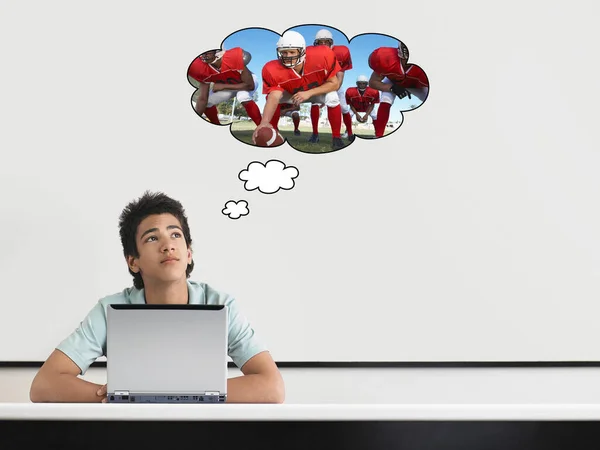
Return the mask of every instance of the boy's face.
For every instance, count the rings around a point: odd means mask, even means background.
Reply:
[[[186,272],[187,266],[192,260],[192,254],[187,245],[180,222],[171,213],[147,216],[139,225],[136,234],[136,241],[139,257],[128,256],[127,260],[132,272],[140,272],[145,284],[167,283],[186,279]]]

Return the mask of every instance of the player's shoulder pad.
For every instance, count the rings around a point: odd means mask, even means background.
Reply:
[[[236,47],[229,49],[225,50],[224,54],[224,58],[226,56],[230,58],[234,58],[235,60],[240,59],[241,59],[243,63],[243,51],[241,47]]]
[[[381,52],[386,47],[380,47],[375,49],[369,54],[368,59],[368,64],[371,69],[376,70],[373,66],[374,66],[375,62],[375,58],[377,58]]]
[[[332,49],[324,45],[316,46],[312,45],[306,47],[306,55],[310,54],[314,54],[331,55],[335,56],[335,54]]]
[[[268,71],[274,67],[277,67],[281,65],[280,61],[278,60],[271,60],[264,64],[262,71],[262,73],[265,73],[265,71]]]

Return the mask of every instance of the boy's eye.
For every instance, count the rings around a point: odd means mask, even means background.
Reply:
[[[147,236],[146,242],[155,241],[156,241],[159,239],[155,236],[149,236],[148,238]],[[176,238],[180,238],[184,236],[179,232],[173,232],[171,236]]]

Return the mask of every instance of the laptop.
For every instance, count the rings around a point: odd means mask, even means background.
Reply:
[[[222,305],[188,305],[112,304],[107,307],[107,398],[109,403],[225,403],[227,396],[227,357],[228,323],[227,309]]]

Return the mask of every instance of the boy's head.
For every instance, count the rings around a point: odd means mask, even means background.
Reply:
[[[189,278],[194,266],[191,249],[192,240],[186,215],[181,203],[159,192],[153,193],[146,191],[140,198],[131,202],[125,207],[120,216],[119,225],[120,236],[124,254],[128,264],[129,271],[132,275],[134,280],[134,286],[139,289],[144,288],[144,280],[174,281],[183,276]]]

